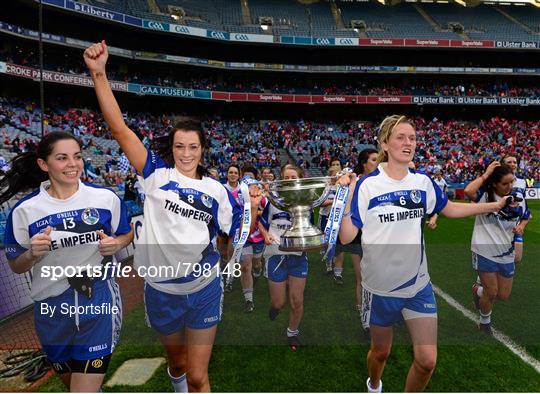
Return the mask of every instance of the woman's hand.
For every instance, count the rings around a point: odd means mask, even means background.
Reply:
[[[93,44],[86,49],[84,53],[83,57],[87,66],[91,73],[105,73],[105,67],[107,62],[108,56],[108,51],[107,46],[104,40],[99,43]]]
[[[96,231],[100,239],[98,246],[99,253],[103,256],[110,256],[115,254],[118,250],[122,248],[122,244],[120,242],[117,238],[109,236],[102,231]]]
[[[483,180],[485,181],[493,172],[495,168],[501,165],[502,164],[498,161],[492,161],[494,162],[490,163],[486,169],[486,170],[482,176]]]
[[[48,254],[50,250],[52,239],[50,235],[52,231],[52,227],[48,226],[44,231],[33,236],[31,240],[30,249],[30,257],[33,259],[38,259]]]
[[[262,199],[263,195],[261,188],[257,185],[253,185],[249,186],[249,195],[252,209],[257,207],[258,208]]]

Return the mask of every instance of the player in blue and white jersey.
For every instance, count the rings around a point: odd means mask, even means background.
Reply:
[[[118,196],[111,190],[81,182],[80,178],[84,168],[80,141],[70,134],[63,132],[53,132],[44,137],[37,146],[37,152],[24,153],[14,158],[12,168],[0,181],[3,191],[0,202],[5,202],[19,191],[39,187],[16,204],[8,216],[4,244],[11,269],[18,274],[29,272],[31,277],[31,297],[34,301],[34,320],[37,334],[47,357],[65,385],[73,392],[98,392],[119,336],[122,318],[122,305],[119,288],[113,277],[115,260],[114,253],[131,242],[133,235],[125,207]]]
[[[519,224],[527,210],[526,205],[521,193],[512,190],[514,185],[514,174],[512,169],[508,166],[493,162],[488,167],[484,174],[467,185],[465,192],[470,199],[477,203],[499,201],[512,192],[514,197],[521,200],[517,203],[504,208],[498,214],[492,213],[476,216],[471,245],[473,256],[473,267],[480,278],[481,285],[474,283],[472,289],[475,305],[480,314],[479,329],[492,336],[491,319],[493,305],[496,299],[504,301],[509,298],[512,288],[515,271],[515,246],[514,237],[523,235]]]
[[[429,176],[408,168],[408,164],[413,158],[416,146],[416,131],[406,116],[393,115],[384,119],[380,126],[378,169],[357,181],[355,173],[343,175],[338,182],[343,185],[349,185],[350,192],[340,230],[341,241],[346,244],[352,241],[361,228],[363,256],[361,265],[363,293],[363,319],[369,324],[371,335],[371,346],[368,355],[368,374],[367,387],[369,392],[380,392],[382,388],[381,376],[392,345],[393,324],[405,320],[412,339],[414,351],[414,360],[407,377],[405,391],[423,391],[435,368],[437,353],[437,308],[428,272],[423,235],[424,222],[429,214],[441,212],[446,216],[455,218],[498,211],[504,206],[505,201],[480,204],[460,204],[449,201]]]
[[[531,218],[530,211],[525,201],[526,209],[523,216],[513,232],[515,232],[514,241],[515,259],[515,263],[521,262],[523,254],[524,242],[524,235],[525,229]],[[501,160],[501,164],[507,165],[513,172],[515,178],[512,190],[514,192],[521,198],[525,199],[527,184],[526,180],[518,175],[518,161],[516,156],[508,155]]]
[[[149,151],[138,138],[127,126],[105,75],[105,67],[108,56],[107,46],[104,41],[88,47],[83,55],[91,74],[100,106],[114,137],[140,175],[146,197],[142,230],[135,253],[134,266],[159,274],[145,277],[145,303],[148,322],[156,332],[167,353],[168,359],[168,372],[175,391],[210,391],[208,368],[217,326],[221,319],[223,290],[219,265],[219,254],[215,249],[213,241],[219,231],[233,237],[239,232],[242,211],[226,188],[216,180],[206,176],[204,169],[200,164],[207,145],[206,137],[199,121],[187,120],[178,122],[170,132],[167,142],[159,152]],[[249,189],[252,212],[256,214],[262,194],[258,186]]]
[[[270,320],[275,320],[287,301],[287,284],[288,286],[288,299],[290,307],[288,327],[286,331],[288,344],[294,350],[301,346],[299,326],[303,315],[304,305],[304,293],[308,271],[308,261],[306,252],[285,252],[279,250],[280,237],[292,224],[292,218],[290,213],[279,209],[268,202],[262,214],[261,221],[268,232],[266,236],[264,255],[267,262],[265,275],[268,279],[268,283],[271,303],[269,314]],[[281,178],[285,180],[302,178],[304,174],[302,169],[287,163],[281,170]]]

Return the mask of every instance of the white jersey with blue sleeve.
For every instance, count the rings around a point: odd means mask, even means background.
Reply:
[[[424,225],[426,216],[435,213],[439,213],[447,204],[448,198],[428,175],[411,170],[402,180],[391,179],[384,171],[386,163],[381,163],[375,171],[358,181],[351,202],[351,222],[362,231],[362,242],[363,256],[361,265],[362,273],[362,285],[371,292],[378,295],[409,298],[414,296],[430,282],[424,244]]]
[[[78,191],[67,199],[56,199],[47,192],[50,183],[47,181],[37,190],[20,200],[11,211],[7,220],[5,237],[6,257],[12,261],[29,249],[32,237],[45,230],[48,226],[52,227],[51,233],[52,243],[50,252],[35,264],[31,271],[32,276],[31,297],[34,301],[39,301],[62,294],[69,286],[66,275],[73,276],[78,273],[64,268],[68,267],[85,267],[84,271],[93,266],[101,266],[104,258],[98,251],[99,237],[95,231],[102,230],[108,235],[116,236],[128,233],[131,229],[125,206],[112,190],[94,185],[80,182]],[[55,281],[51,276],[55,267],[60,267],[64,269],[54,271],[55,275],[60,274]],[[100,271],[91,271],[90,275]]]
[[[516,208],[506,207],[497,213],[492,213],[477,215],[475,221],[471,243],[471,250],[475,253],[497,263],[514,263],[515,253],[513,242],[514,238],[513,229],[523,217],[526,213],[527,207],[524,199]],[[477,194],[476,202],[483,203],[488,201],[488,194],[481,188]],[[503,198],[494,194],[495,201],[499,201]]]
[[[146,195],[144,210],[143,226],[136,247],[134,263],[140,273],[146,272],[145,281],[158,290],[172,294],[190,294],[198,291],[210,284],[219,274],[219,259],[212,259],[211,267],[204,267],[205,275],[195,275],[196,271],[201,271],[197,265],[209,254],[216,253],[213,241],[219,230],[232,237],[239,231],[242,209],[222,184],[209,177],[195,179],[184,176],[175,168],[170,168],[155,152],[149,151],[142,173],[141,183]]]
[[[291,214],[276,207],[273,204],[269,203],[264,208],[260,221],[267,230],[269,234],[273,239],[272,244],[265,247],[264,252],[264,256],[268,258],[275,255],[302,255],[302,252],[287,252],[279,250],[280,238],[282,234],[292,226],[292,218]]]

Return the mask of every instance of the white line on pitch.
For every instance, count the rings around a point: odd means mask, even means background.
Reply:
[[[492,327],[493,337],[500,342],[523,361],[535,369],[540,374],[540,361],[529,355],[525,349],[516,343],[506,335],[500,331]],[[473,313],[464,307],[453,298],[435,285],[432,286],[436,294],[442,298],[449,304],[464,315],[468,319],[476,323],[477,321],[477,316]]]

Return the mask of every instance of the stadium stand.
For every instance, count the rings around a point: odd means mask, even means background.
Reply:
[[[347,26],[351,25],[352,21],[364,21],[366,26],[365,30],[368,37],[379,38],[428,38],[451,39],[462,39],[457,34],[450,32],[437,32],[433,28],[411,4],[400,4],[389,7],[374,3],[365,3],[360,7],[355,3],[340,2],[339,7],[341,8],[344,21]]]
[[[293,121],[276,120],[259,122],[235,119],[207,118],[204,123],[211,145],[206,158],[207,165],[218,168],[218,172],[223,175],[230,162],[249,163],[257,167],[277,167],[280,163],[280,147],[285,147],[293,159],[313,175],[324,174],[332,157],[339,157],[342,162],[354,166],[359,152],[366,147],[376,145],[376,123],[372,121],[357,121],[351,120],[341,123],[329,122],[321,123],[303,120]],[[540,122],[509,120],[500,117],[474,122],[464,122],[453,119],[443,120],[436,119],[429,120],[419,117],[415,119],[420,137],[417,150],[418,168],[433,173],[434,169],[443,169],[449,181],[459,183],[473,180],[484,167],[486,154],[490,157],[499,157],[511,152],[521,157],[521,174],[540,180],[540,158],[537,153],[540,149]],[[83,111],[71,108],[60,110],[46,116],[47,131],[70,130],[82,137],[85,144],[85,156],[92,160],[92,164],[106,174],[110,172],[111,161],[119,160],[118,145],[111,138],[106,125],[100,115],[91,111]],[[24,149],[39,137],[38,108],[34,104],[15,100],[1,99],[0,124],[4,147],[0,152],[7,160]],[[171,121],[164,117],[139,113],[126,115],[128,123],[148,147],[155,138],[167,133],[172,125]],[[103,181],[115,183],[104,176]]]
[[[413,38],[426,39],[519,40],[529,41],[537,38],[540,33],[540,12],[534,6],[518,7],[508,7],[485,5],[473,7],[463,7],[456,4],[402,3],[391,6],[387,6],[374,2],[357,2],[339,1],[331,3],[321,1],[310,4],[303,4],[297,1],[281,2],[277,8],[275,2],[268,0],[247,0],[243,14],[241,1],[210,0],[155,0],[156,8],[154,12],[146,0],[88,0],[89,4],[148,19],[183,24],[195,27],[244,33],[325,37]],[[265,32],[260,26],[260,18],[272,18],[272,27]],[[173,11],[176,15],[175,20],[170,16]]]
[[[422,6],[442,27],[449,28],[454,25],[456,29],[463,28],[463,32],[471,39],[487,39],[514,40],[531,40],[531,35],[527,31],[520,26],[504,16],[497,7],[482,5],[472,8],[463,7],[453,4],[422,4]]]

